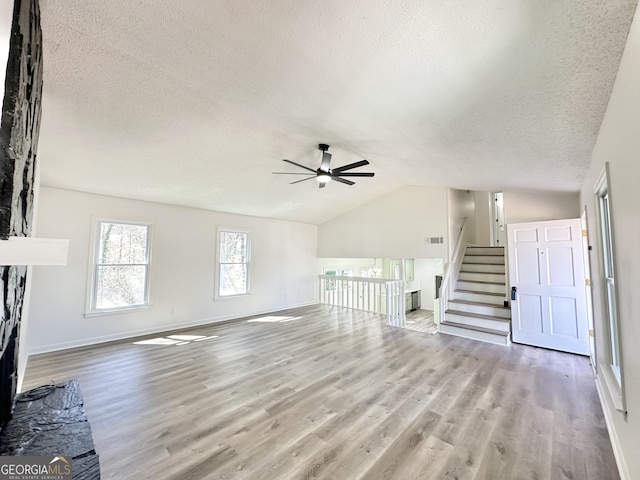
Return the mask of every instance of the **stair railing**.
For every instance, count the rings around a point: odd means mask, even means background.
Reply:
[[[442,323],[445,319],[445,312],[447,308],[448,302],[451,297],[456,285],[463,260],[469,240],[469,230],[467,227],[467,218],[465,217],[462,223],[451,258],[447,263],[441,284],[439,297],[440,301],[439,307],[440,313],[439,318]]]
[[[387,324],[393,326],[405,326],[405,304],[404,281],[377,278],[327,275],[319,275],[319,303],[387,315]]]
[[[397,281],[389,281],[385,282],[387,311],[387,325],[398,327],[406,327],[405,289],[404,286],[404,281],[399,280]]]

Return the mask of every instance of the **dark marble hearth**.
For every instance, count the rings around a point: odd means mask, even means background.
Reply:
[[[0,438],[0,455],[25,455],[48,456],[61,455],[72,458],[72,478],[82,480],[100,480],[99,456],[95,451],[90,425],[86,416],[82,397],[77,380],[71,380],[64,383],[41,387],[19,394],[16,398],[16,405],[12,418],[3,429]]]

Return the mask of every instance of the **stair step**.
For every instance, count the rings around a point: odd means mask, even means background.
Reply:
[[[504,293],[492,292],[488,292],[475,290],[461,289],[456,289],[455,292],[470,293],[475,294],[488,295],[500,297],[505,297]]]
[[[452,322],[464,325],[490,329],[502,332],[509,332],[511,329],[511,323],[510,319],[503,316],[491,315],[486,314],[469,312],[461,310],[449,309],[445,311],[444,318],[444,322]]]
[[[477,331],[499,336],[508,336],[510,332],[501,331],[488,328],[471,325],[464,324],[450,321],[441,322],[441,326],[446,325],[464,329]]]
[[[456,284],[456,288],[464,290],[471,290],[479,292],[488,293],[498,293],[502,295],[506,295],[504,282],[489,282],[473,280],[465,280],[459,279]]]
[[[477,255],[494,256],[492,255],[500,256],[504,256],[504,247],[486,247],[468,246],[466,249],[465,254],[470,255]]]
[[[468,301],[463,299],[454,299],[450,299],[446,308],[450,309],[454,312],[460,312],[467,316],[480,315],[484,315],[490,317],[498,317],[507,319],[511,319],[511,309],[507,308],[500,304],[494,304],[482,302],[479,302],[475,300]]]
[[[445,323],[441,323],[439,327],[439,332],[441,333],[489,343],[505,346],[510,345],[511,341],[509,333],[502,332],[492,333],[490,329],[485,329],[481,328],[477,329],[472,329],[465,325],[459,325],[455,322],[449,322]]]
[[[449,300],[449,303],[457,303],[467,305],[475,305],[485,307],[497,308],[506,310],[510,311],[510,308],[503,305],[498,305],[490,303],[483,302],[477,301],[471,301],[463,299],[454,298]]]
[[[463,263],[468,263],[477,264],[475,263],[487,264],[504,265],[505,261],[504,256],[495,255],[491,256],[487,255],[468,255],[468,254],[463,257]]]
[[[475,263],[468,263],[464,260],[461,267],[461,271],[471,272],[496,273],[505,273],[505,264]]]
[[[505,273],[495,272],[474,272],[460,271],[459,280],[486,282],[500,283],[504,284],[505,280]]]
[[[444,314],[451,314],[481,319],[501,322],[510,323],[511,319],[492,315],[479,314],[468,312],[457,310],[447,309]]]
[[[507,299],[504,293],[478,291],[472,290],[467,290],[455,289],[453,295],[453,299],[458,300],[464,300],[474,302],[478,302],[491,305],[504,306],[504,303]]]

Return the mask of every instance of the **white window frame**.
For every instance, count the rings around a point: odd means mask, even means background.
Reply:
[[[216,301],[249,296],[251,295],[251,233],[249,230],[235,228],[221,227],[217,227],[216,244],[216,258],[215,281],[215,294],[214,298]],[[239,294],[227,295],[222,295],[220,291],[221,284],[220,279],[221,264],[220,259],[221,235],[223,233],[234,233],[245,234],[247,237],[247,243],[246,262],[242,263],[246,265],[246,287],[245,292]]]
[[[596,183],[594,188],[597,219],[599,265],[601,270],[600,275],[602,286],[600,293],[602,307],[601,311],[607,327],[607,334],[608,341],[603,342],[606,346],[607,363],[602,370],[605,384],[617,410],[622,412],[626,411],[626,405],[624,393],[624,371],[622,363],[622,350],[619,312],[616,306],[619,304],[617,290],[615,286],[615,272],[617,271],[615,259],[614,239],[609,168],[610,163],[606,162],[599,178]]]
[[[135,221],[103,218],[92,219],[91,252],[88,274],[87,291],[85,317],[90,317],[123,312],[124,311],[149,308],[151,306],[150,297],[150,292],[152,232],[152,223]],[[97,277],[99,262],[98,256],[100,252],[100,245],[99,247],[101,224],[108,223],[143,226],[147,227],[147,243],[146,250],[147,256],[145,264],[132,264],[134,265],[145,265],[145,282],[144,303],[140,304],[109,308],[96,308],[97,281]]]

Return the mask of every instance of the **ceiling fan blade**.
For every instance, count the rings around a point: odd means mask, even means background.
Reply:
[[[355,183],[349,180],[343,179],[339,177],[335,176],[332,176],[332,180],[349,185],[354,185]]]
[[[310,168],[295,162],[285,159],[283,159],[283,161],[288,163],[302,168],[314,173],[317,171]]]
[[[344,171],[370,164],[367,160],[362,160],[357,162],[343,166],[332,169],[332,172],[335,173]]]
[[[309,176],[309,177],[301,179],[302,180],[295,180],[297,181],[290,182],[290,184],[294,184],[309,180],[310,179],[314,178],[313,176]]]
[[[319,183],[319,188],[324,188],[326,187],[326,183]]]
[[[320,169],[321,170],[325,172],[328,172],[332,155],[324,150]]]
[[[346,177],[371,177],[375,176],[373,172],[354,172],[348,173],[350,172],[335,174],[335,171],[332,171],[332,178],[335,178],[335,176]]]
[[[272,174],[276,174],[295,175],[310,175],[308,176],[318,175],[315,173],[295,172],[294,172],[272,172]]]

